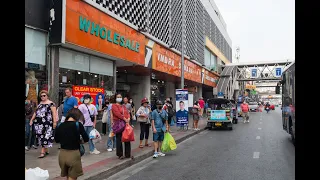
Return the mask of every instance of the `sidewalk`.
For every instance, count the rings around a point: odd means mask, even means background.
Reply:
[[[152,132],[150,129],[149,140],[149,144],[152,144],[152,147],[139,148],[140,126],[138,123],[134,127],[135,141],[131,143],[132,154],[135,159],[133,160],[130,159],[120,160],[118,158],[115,151],[108,152],[106,147],[106,143],[108,136],[102,136],[102,141],[96,145],[97,150],[101,152],[99,155],[93,155],[89,154],[88,144],[85,144],[86,152],[82,159],[82,164],[84,172],[84,175],[78,178],[79,180],[86,179],[102,179],[99,177],[106,177],[110,176],[115,173],[122,170],[127,167],[139,162],[148,157],[152,156],[153,150]],[[42,159],[38,159],[40,152],[40,148],[36,149],[38,150],[33,149],[26,151],[25,158],[25,166],[28,170],[28,168],[33,168],[38,167],[45,170],[49,170],[50,179],[54,179],[57,180],[66,178],[60,177],[60,168],[58,162],[58,155],[59,153],[58,144],[54,144],[52,148],[49,149],[50,153],[49,155]],[[184,130],[180,131],[178,127],[174,126],[171,127],[172,135],[175,139],[177,144],[202,131],[196,131],[192,130],[192,125],[193,123],[192,116],[189,116],[189,131]],[[204,130],[206,123],[206,118],[202,118],[199,122],[199,129]],[[179,147],[174,151],[179,151]]]

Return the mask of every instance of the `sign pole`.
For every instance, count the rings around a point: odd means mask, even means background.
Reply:
[[[182,40],[181,45],[181,89],[184,89],[184,32],[185,16],[185,0],[182,0],[182,30],[181,35],[182,33],[181,40]]]

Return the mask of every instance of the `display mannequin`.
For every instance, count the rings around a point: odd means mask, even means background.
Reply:
[[[38,81],[35,77],[35,72],[33,70],[29,70],[31,71],[26,72],[26,83],[25,81],[26,87],[26,94],[27,100],[29,100],[35,102],[37,106],[38,88]]]

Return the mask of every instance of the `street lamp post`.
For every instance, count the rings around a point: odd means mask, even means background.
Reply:
[[[185,34],[184,30],[185,26],[184,27],[185,23],[185,0],[182,0],[182,30],[181,35],[182,33],[181,40],[181,89],[184,89],[184,32]]]

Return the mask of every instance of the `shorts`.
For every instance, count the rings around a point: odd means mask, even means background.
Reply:
[[[83,175],[83,171],[82,166],[80,152],[79,150],[70,150],[60,149],[59,158],[58,156],[59,165],[61,169],[61,177],[66,177],[76,178]]]
[[[156,142],[161,141],[159,142],[163,141],[164,137],[164,132],[156,132],[158,133],[153,133],[153,141]]]

